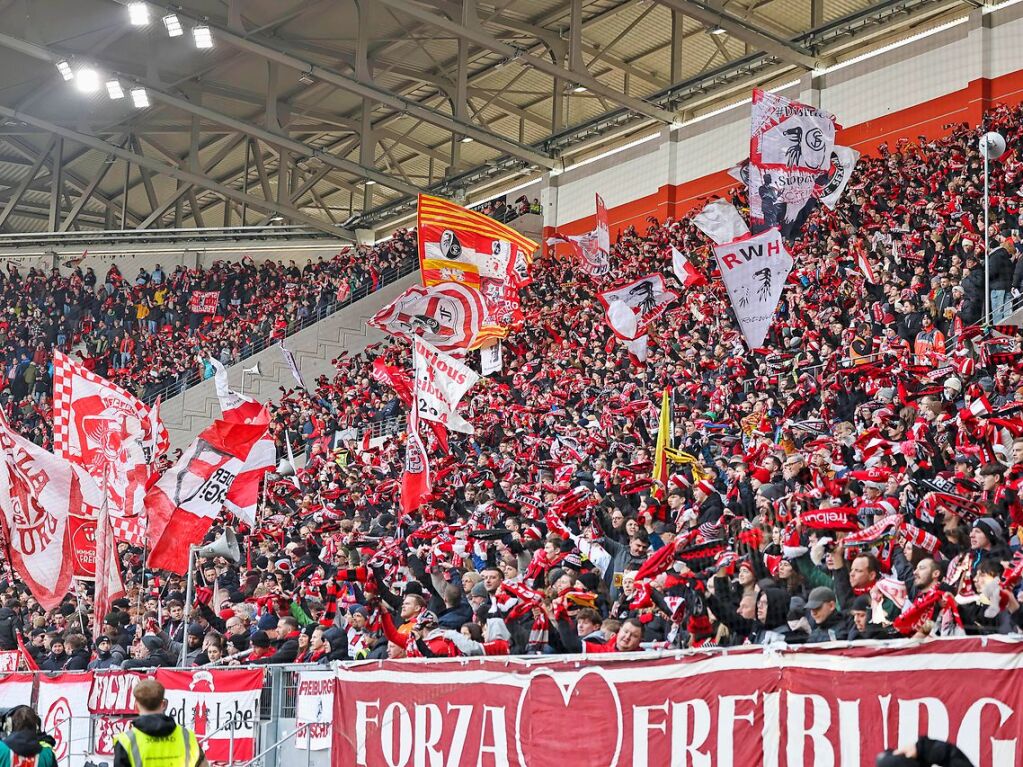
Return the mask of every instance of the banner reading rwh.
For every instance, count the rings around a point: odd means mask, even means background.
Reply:
[[[705,767],[855,767],[872,763],[880,750],[915,741],[920,733],[957,742],[976,767],[1018,767],[1023,733],[1023,646],[1017,640],[973,638],[838,649],[769,650],[752,648],[660,658],[642,654],[600,656],[599,660],[496,659],[419,662],[386,661],[340,669],[334,707],[333,765],[479,765],[483,767],[534,767],[581,764],[596,767],[684,764]]]

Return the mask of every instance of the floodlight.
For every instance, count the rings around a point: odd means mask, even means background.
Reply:
[[[95,93],[100,87],[100,80],[98,72],[90,67],[81,67],[76,73],[76,86],[78,90],[84,93]]]
[[[171,13],[163,17],[163,22],[166,30],[169,37],[173,38],[183,35],[183,30],[181,24],[176,14]]]
[[[129,19],[132,26],[142,27],[149,24],[149,14],[148,7],[145,2],[130,2],[128,6]]]
[[[57,69],[65,81],[71,81],[74,77],[74,73],[68,61],[66,60],[61,60],[56,63]]]
[[[130,92],[131,98],[134,106],[139,109],[143,109],[149,107],[150,103],[147,92],[145,88],[137,87],[139,88],[132,88]]]
[[[114,79],[107,81],[106,86],[109,98],[113,100],[116,100],[124,98],[124,92],[121,85],[118,80]]]
[[[196,47],[200,49],[209,49],[213,47],[213,40],[212,33],[209,27],[205,25],[201,25],[193,28],[193,38]]]

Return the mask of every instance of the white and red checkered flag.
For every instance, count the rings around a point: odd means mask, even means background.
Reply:
[[[115,532],[133,529],[135,534],[130,538],[118,538],[134,544],[141,542],[144,533],[138,520],[143,508],[143,499],[159,458],[169,447],[169,436],[158,415],[158,404],[151,409],[127,391],[94,373],[57,350],[54,354],[53,412],[54,453],[85,469],[107,496],[110,521]],[[86,536],[76,540],[76,546],[95,546],[95,536]],[[77,562],[92,560],[91,552],[77,551]],[[82,514],[93,521],[99,510],[87,507]],[[94,572],[80,571],[75,574],[91,576]],[[119,522],[128,519],[137,520],[129,525]]]

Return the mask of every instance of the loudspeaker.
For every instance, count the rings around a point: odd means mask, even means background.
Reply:
[[[226,528],[222,535],[212,543],[208,545],[200,547],[196,550],[196,557],[223,557],[232,563],[239,562],[241,554],[235,533],[232,528]]]
[[[1006,150],[1006,141],[1001,135],[995,132],[989,132],[980,138],[980,149],[981,153],[986,155],[989,160],[993,160],[1003,155]]]
[[[261,371],[260,366],[258,360],[255,365],[250,368],[242,370],[244,373],[259,376],[261,376]]]

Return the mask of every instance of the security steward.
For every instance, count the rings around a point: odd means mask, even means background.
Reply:
[[[130,728],[116,735],[114,739],[114,767],[210,767],[194,733],[176,723],[173,718],[164,713],[167,705],[164,686],[155,680],[144,679],[135,686],[134,693],[138,715]]]

